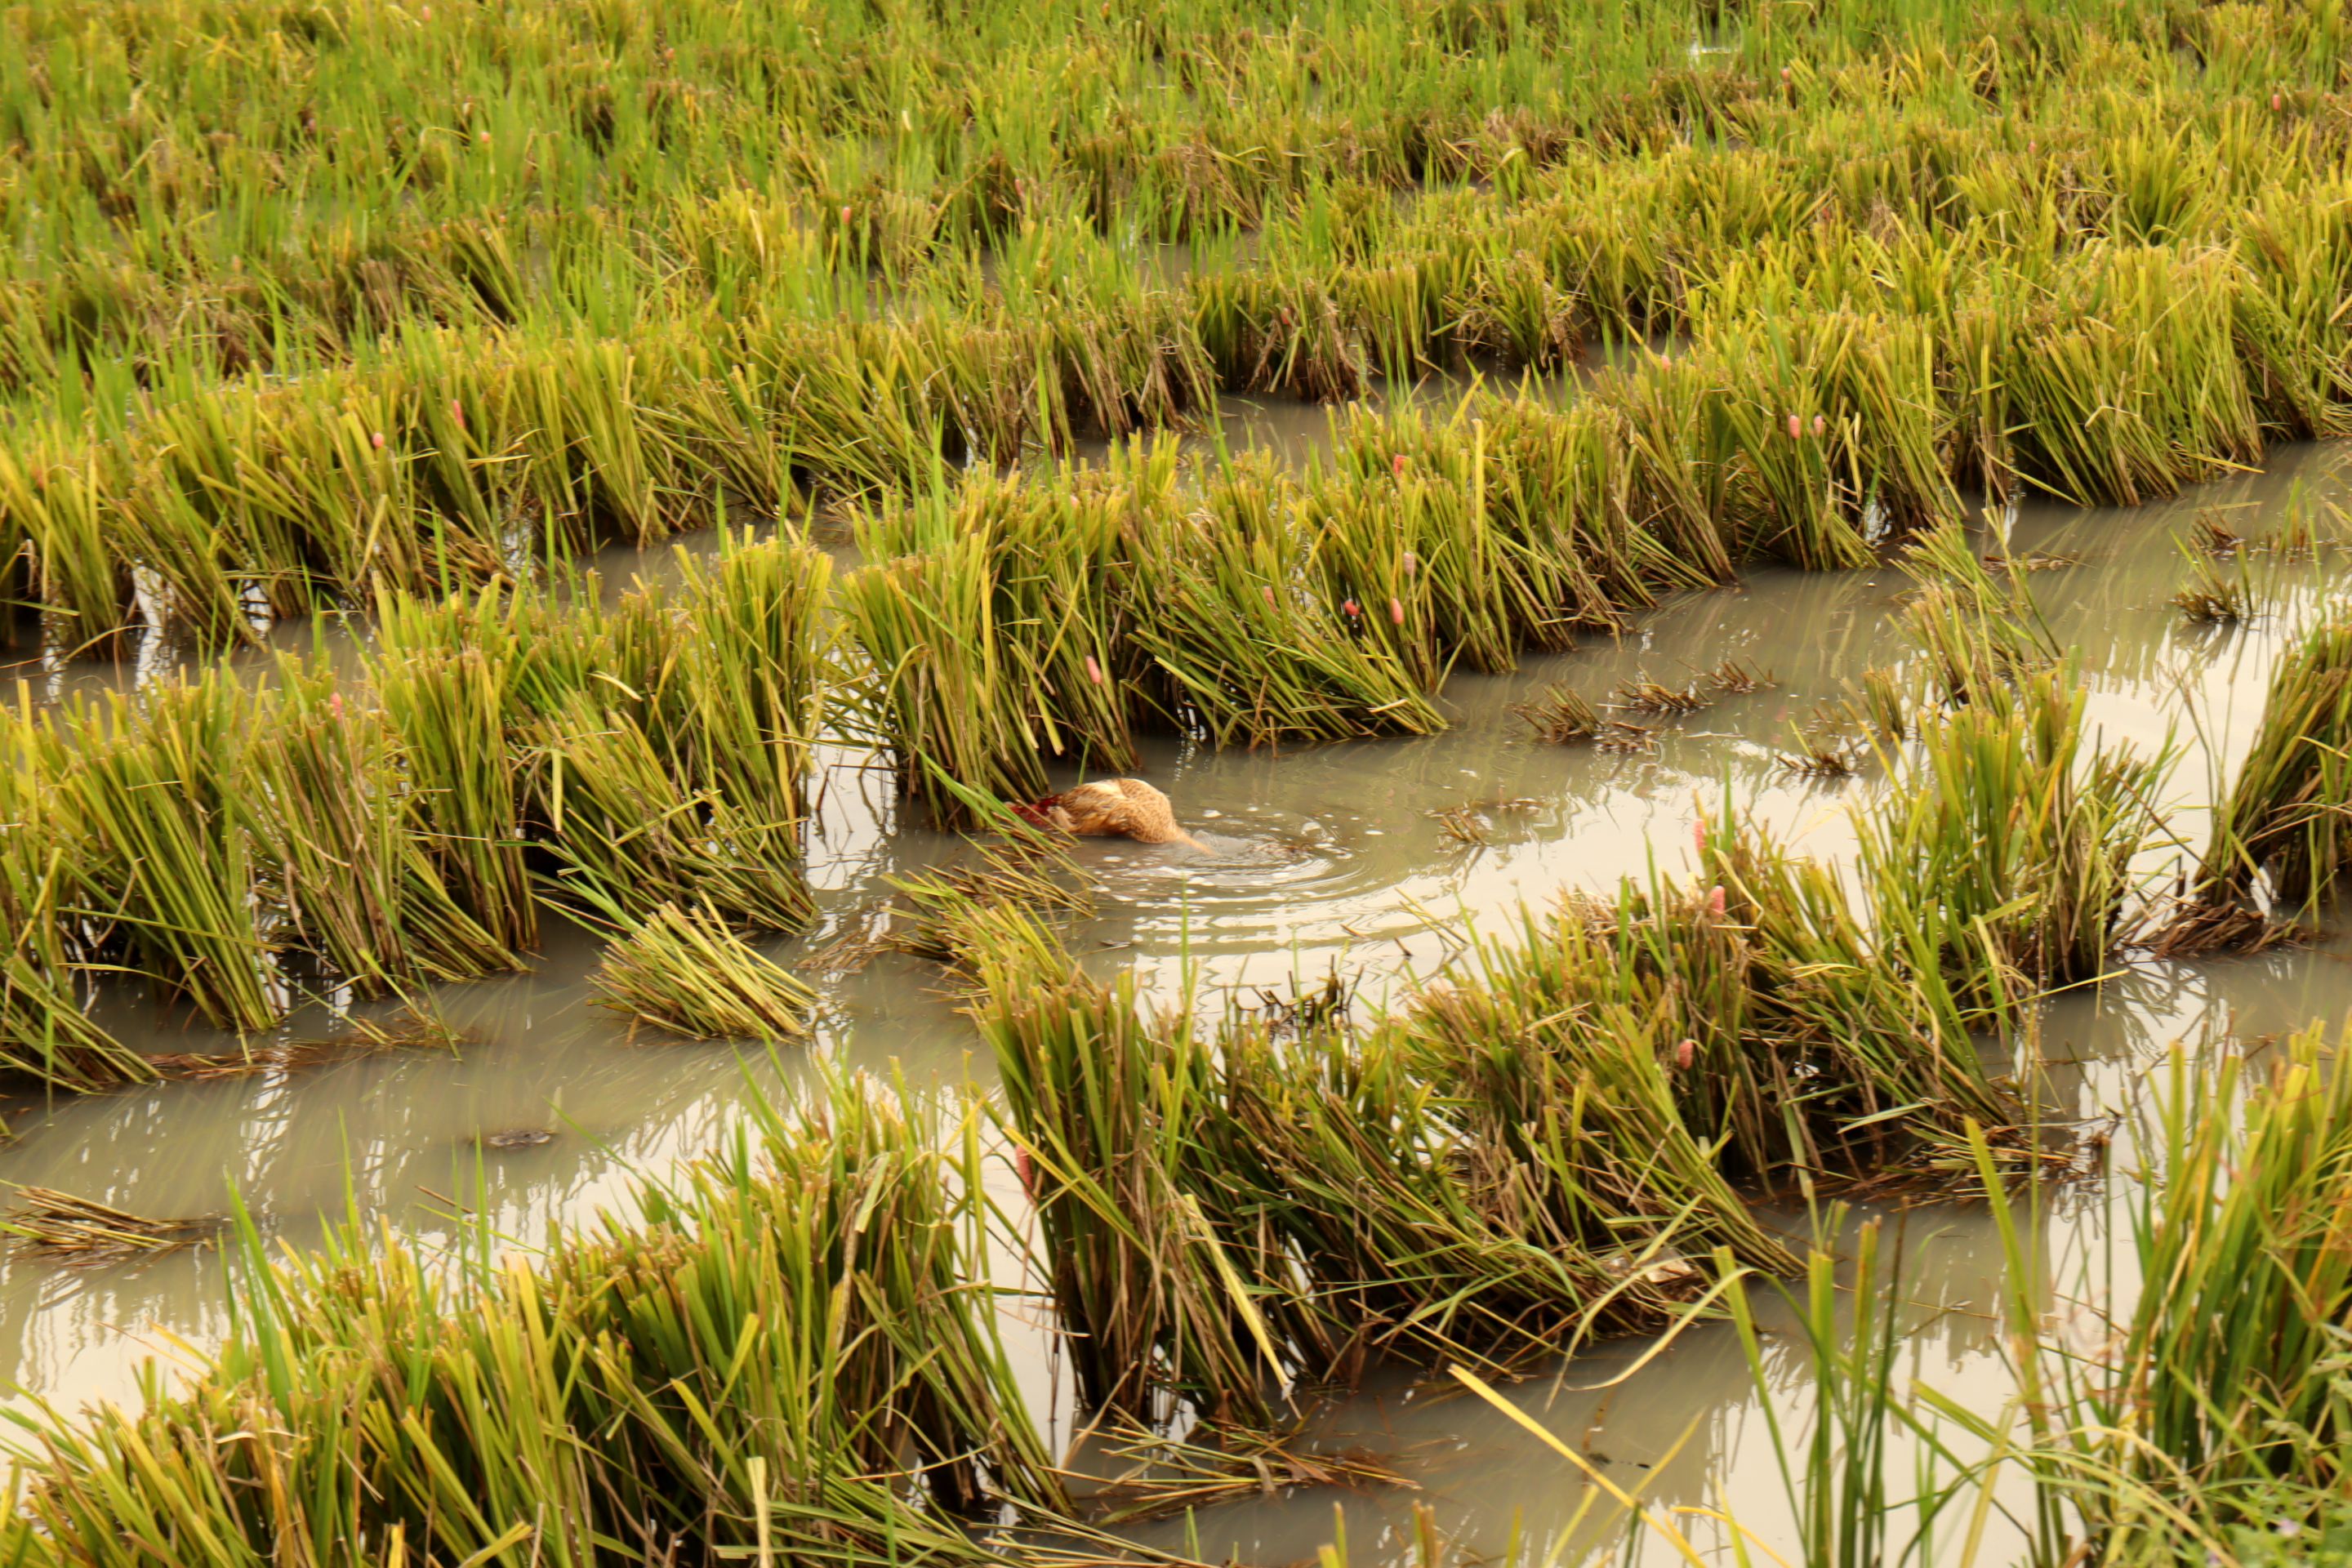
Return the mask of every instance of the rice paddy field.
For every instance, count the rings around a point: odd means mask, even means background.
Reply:
[[[2117,0],[1332,0],[1284,11],[1238,2],[55,0],[0,13],[0,1426],[10,1481],[0,1559],[16,1564],[1158,1564],[2088,1568],[2352,1563],[2352,960],[2338,877],[2352,850],[2352,26],[2341,5]],[[1118,777],[1165,790],[1187,836],[1161,845],[1059,831],[1056,795]]]

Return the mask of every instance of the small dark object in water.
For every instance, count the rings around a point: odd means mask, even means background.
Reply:
[[[482,1134],[478,1141],[482,1148],[496,1150],[514,1150],[539,1146],[552,1141],[556,1133],[547,1129],[523,1128]]]

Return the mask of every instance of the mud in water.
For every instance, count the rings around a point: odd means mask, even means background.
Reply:
[[[1629,630],[1502,678],[1455,677],[1444,693],[1455,728],[1433,738],[1250,754],[1150,741],[1140,774],[1167,790],[1205,848],[1083,840],[1077,853],[1101,877],[1100,912],[1072,938],[1097,967],[1133,966],[1166,995],[1186,983],[1283,995],[1339,968],[1366,1007],[1447,960],[1471,925],[1500,933],[1520,904],[1683,862],[1696,811],[1728,789],[1786,841],[1832,857],[1852,842],[1846,812],[1877,787],[1874,771],[1825,782],[1790,770],[1801,729],[1865,668],[1898,657],[1887,614],[1906,583],[1890,568],[1834,576],[1762,569],[1738,587],[1682,597]],[[401,1050],[79,1101],[16,1106],[0,1181],[57,1188],[158,1218],[224,1212],[234,1189],[279,1239],[299,1244],[349,1211],[437,1237],[462,1206],[525,1245],[622,1195],[632,1166],[656,1168],[709,1147],[732,1124],[749,1083],[772,1090],[805,1073],[808,1058],[902,1070],[917,1083],[986,1082],[992,1068],[927,964],[860,951],[894,876],[955,852],[952,839],[898,822],[886,775],[838,755],[811,849],[824,924],[777,951],[822,991],[816,1043],[775,1053],[651,1039],[589,1003],[593,942],[554,927],[533,973],[446,990],[439,1004],[468,1038],[456,1052]],[[2273,612],[2231,630],[2194,628],[2167,602],[2188,572],[2172,539],[2209,516],[2254,536],[2304,516],[2330,536],[2329,503],[2352,496],[2352,450],[2310,446],[2279,451],[2268,469],[2130,512],[2028,503],[1988,530],[1985,546],[2070,562],[2030,574],[2053,630],[2084,656],[2096,723],[2141,745],[2176,744],[2175,822],[2199,843],[2210,773],[2246,743],[2279,646],[2316,604],[2338,557],[2278,558]],[[1409,1558],[1416,1501],[1465,1553],[1543,1555],[1577,1517],[1589,1488],[1569,1464],[1452,1384],[1396,1372],[1316,1417],[1316,1442],[1366,1451],[1405,1471],[1418,1491],[1291,1490],[1206,1512],[1196,1522],[1199,1554],[1278,1564],[1311,1558],[1343,1508],[1353,1563]],[[1621,1485],[1666,1508],[1731,1507],[1768,1532],[1786,1507],[1738,1344],[1717,1328],[1693,1331],[1616,1384],[1649,1344],[1608,1345],[1507,1394]],[[2332,942],[2248,959],[2140,966],[2048,1006],[2042,1040],[2067,1117],[2127,1112],[2173,1041],[2264,1035],[2352,1014],[2347,949]],[[129,1394],[139,1359],[224,1332],[222,1256],[204,1248],[121,1266],[65,1270],[23,1258],[0,1263],[0,1380],[64,1405]],[[1982,1207],[1927,1205],[1904,1215],[1903,1300],[1911,1372],[1965,1403],[1991,1409],[2007,1391],[1992,1310],[2001,1257]],[[1729,658],[1759,679],[1757,689],[1653,726],[1641,747],[1621,752],[1538,744],[1509,710],[1559,681],[1601,702],[1622,681],[1696,682]],[[2101,1254],[2114,1194],[2094,1182],[2053,1198],[2036,1241],[2062,1279]],[[233,1043],[163,1025],[124,995],[107,1022],[157,1051],[225,1051]],[[1788,1415],[1806,1409],[1802,1361],[1785,1339],[1769,1342]],[[1252,437],[1299,454],[1316,439],[1304,416],[1249,422]],[[1053,1397],[1042,1334],[1025,1340],[1040,1398]],[[1183,1543],[1181,1521],[1142,1532],[1162,1546]],[[60,688],[107,678],[70,668],[49,677]],[[307,1018],[289,1037],[329,1033],[331,1020]]]

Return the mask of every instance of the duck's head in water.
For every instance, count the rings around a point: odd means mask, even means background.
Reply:
[[[1122,837],[1145,844],[1181,844],[1196,848],[1206,848],[1177,822],[1169,797],[1154,786],[1134,778],[1088,782],[1015,810],[1035,826],[1057,827],[1073,835]]]

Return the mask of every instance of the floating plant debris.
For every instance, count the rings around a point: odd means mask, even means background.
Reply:
[[[212,1242],[229,1226],[226,1216],[154,1220],[47,1187],[21,1187],[5,1216],[0,1216],[0,1232],[12,1237],[16,1253],[29,1258],[75,1265],[95,1265],[150,1256]]]

